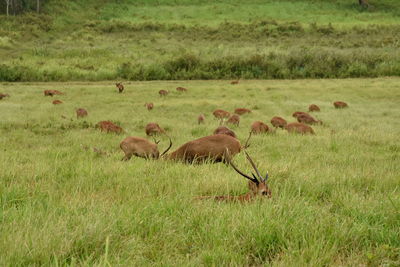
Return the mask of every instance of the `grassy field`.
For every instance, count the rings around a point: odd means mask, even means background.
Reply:
[[[185,81],[125,82],[126,92],[118,95],[112,82],[84,83],[1,83],[0,92],[12,95],[0,101],[0,193],[0,265],[11,266],[42,265],[215,266],[256,265],[293,266],[398,266],[400,262],[400,140],[400,106],[399,78],[379,78],[375,79],[317,80],[243,80],[237,85],[230,85],[228,81]],[[310,103],[318,104],[322,111],[314,115],[325,123],[314,127],[316,136],[290,135],[280,129],[273,135],[253,136],[249,150],[262,172],[269,171],[272,199],[260,199],[248,204],[196,201],[193,197],[205,195],[238,195],[247,191],[247,181],[224,164],[187,165],[165,161],[148,161],[138,158],[123,163],[119,143],[126,136],[145,136],[144,127],[148,122],[158,122],[173,139],[173,150],[185,142],[211,133],[219,123],[210,115],[215,108],[231,110],[238,107],[248,107],[254,112],[243,116],[240,126],[234,129],[243,143],[246,138],[251,123],[256,120],[268,121],[274,116],[281,116],[292,122],[291,112],[305,111]],[[92,127],[100,120],[114,120],[127,131],[121,135],[103,133]],[[44,89],[59,89],[67,94],[52,98],[43,96]],[[89,113],[87,119],[76,120],[74,108],[85,107]],[[96,147],[110,153],[109,158],[84,150],[82,146]],[[331,103],[337,99],[349,103],[349,109],[336,110]],[[251,171],[242,153],[234,161],[242,169]],[[201,113],[206,114],[206,124],[199,126],[195,118]],[[170,89],[170,95],[163,99],[158,96],[159,89]],[[142,105],[151,100],[156,107],[150,112]],[[174,90],[178,86],[188,87],[188,93],[180,94]],[[50,104],[56,97],[65,103],[57,106]],[[167,146],[167,140],[161,137],[160,150]],[[74,118],[70,121],[60,117]]]
[[[236,0],[206,1],[185,0],[173,1],[51,1],[44,9],[44,14],[29,13],[13,17],[0,16],[0,81],[97,81],[118,79],[143,80],[230,79],[241,77],[247,79],[338,78],[361,77],[400,76],[400,1],[394,0],[370,1],[375,7],[367,9],[359,7],[356,0],[320,1],[297,0],[293,1]]]

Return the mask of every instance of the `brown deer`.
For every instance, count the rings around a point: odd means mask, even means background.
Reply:
[[[52,103],[55,105],[61,104],[64,103],[60,100],[54,100]]]
[[[260,121],[256,121],[252,123],[251,128],[251,132],[254,134],[258,134],[270,132],[268,125]]]
[[[205,118],[204,114],[200,114],[198,117],[198,124],[201,124],[205,122]]]
[[[162,134],[165,134],[165,130],[162,128],[156,123],[148,123],[145,128],[146,135],[150,136]]]
[[[88,113],[86,109],[82,108],[78,108],[77,110],[76,108],[76,112],[77,118],[82,118],[88,116]]]
[[[187,92],[187,89],[183,87],[178,87],[175,89],[179,92]]]
[[[48,96],[59,95],[63,95],[63,93],[57,90],[44,90],[44,96]]]
[[[154,108],[154,104],[150,102],[151,103],[145,103],[145,105],[144,105],[147,109],[149,111],[153,109]]]
[[[318,120],[317,120],[310,115],[303,114],[299,114],[297,117],[297,121],[301,123],[310,124],[322,124],[322,121]]]
[[[209,136],[203,137],[186,143],[167,156],[167,158],[171,160],[182,161],[186,163],[201,163],[209,161],[212,162],[225,162],[235,155],[241,151],[242,147],[239,141],[235,138],[228,135],[222,134],[216,134]]]
[[[319,106],[318,106],[315,104],[311,104],[309,107],[309,112],[319,112],[320,110]]]
[[[222,119],[230,117],[230,113],[227,111],[220,109],[216,109],[213,113],[214,117],[218,119]]]
[[[296,122],[294,122],[286,125],[285,129],[290,133],[308,134],[312,134],[313,135],[315,134],[313,129],[309,126],[305,124]]]
[[[227,123],[232,124],[238,126],[239,126],[240,120],[240,116],[236,114],[234,114],[230,116],[227,122]]]
[[[251,176],[246,174],[238,169],[233,163],[230,158],[228,161],[231,167],[239,174],[249,180],[248,185],[250,191],[248,193],[238,196],[204,196],[198,197],[195,199],[213,199],[217,201],[226,201],[243,202],[247,202],[252,200],[260,196],[265,197],[271,198],[272,192],[267,184],[268,176],[268,172],[264,178],[262,177],[258,169],[248,153],[244,151],[247,159],[250,163],[254,170],[256,174],[252,173]]]
[[[160,155],[157,145],[158,145],[159,141],[155,141],[155,143],[150,142],[146,139],[139,137],[127,137],[120,143],[120,147],[125,154],[122,160],[127,161],[133,156],[141,157],[147,159],[157,159],[161,157],[167,153],[172,145],[172,140],[168,137],[170,142],[169,147]]]
[[[302,112],[298,111],[296,113],[295,111],[292,115],[292,117],[297,118],[297,116],[301,114],[308,115],[310,115],[306,112]]]
[[[120,82],[115,84],[117,88],[119,93],[122,93],[124,90],[124,85]]]
[[[340,101],[337,101],[333,103],[334,107],[338,109],[347,108],[348,106],[348,104],[344,102]]]
[[[9,96],[11,95],[7,94],[0,93],[0,100],[1,100],[6,97],[11,97]]]
[[[242,115],[247,113],[251,113],[251,110],[246,108],[236,108],[234,111],[235,114]]]
[[[358,0],[360,6],[365,7],[370,7],[370,3],[369,5],[368,0]]]
[[[237,138],[235,133],[227,127],[223,126],[219,126],[218,129],[217,127],[213,133],[214,134],[223,134],[231,136],[235,138]]]
[[[162,98],[164,95],[164,97],[168,95],[169,92],[166,90],[161,90],[160,89],[159,94]]]
[[[239,80],[233,80],[235,81],[231,81],[230,84],[232,85],[239,84]]]
[[[282,128],[282,129],[287,125],[287,121],[281,117],[276,116],[272,118],[271,121],[270,121],[273,126],[273,127],[278,128]]]
[[[101,131],[104,131],[108,133],[113,132],[119,134],[123,132],[123,129],[119,126],[115,124],[110,121],[101,121],[96,124],[96,128],[100,128]]]

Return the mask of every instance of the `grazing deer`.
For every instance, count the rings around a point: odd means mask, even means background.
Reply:
[[[228,123],[238,126],[239,126],[240,120],[240,116],[236,114],[232,114],[234,115],[231,115],[227,122]]]
[[[303,114],[299,114],[297,117],[297,121],[301,123],[310,124],[322,124],[322,121],[318,120],[317,120],[310,115]]]
[[[295,118],[297,118],[297,116],[302,115],[300,114],[309,115],[307,112],[302,112],[296,111],[298,112],[295,112],[291,115]]]
[[[348,104],[344,102],[341,101],[337,101],[333,103],[334,107],[338,109],[345,108],[349,107],[348,106]]]
[[[55,105],[64,103],[60,100],[54,100],[52,103]]]
[[[168,95],[169,92],[166,90],[161,90],[160,89],[159,94],[162,98],[164,95],[164,97]]]
[[[121,93],[124,91],[124,85],[120,82],[115,84],[120,94]]]
[[[313,129],[309,126],[305,124],[296,122],[294,122],[286,125],[285,129],[290,133],[308,134],[312,134],[313,135],[315,134]]]
[[[231,81],[230,84],[233,85],[240,83],[239,82],[239,80],[233,80],[235,81]]]
[[[11,95],[7,94],[0,93],[0,100],[1,100],[6,97],[11,97],[9,96]]]
[[[209,136],[203,137],[186,143],[167,156],[167,158],[171,160],[182,161],[186,163],[200,163],[208,161],[215,162],[225,162],[235,155],[241,151],[242,147],[240,142],[235,138],[228,135],[220,134],[216,134]]]
[[[123,132],[123,129],[119,126],[115,124],[110,121],[101,121],[96,124],[96,128],[100,128],[101,132],[102,131],[108,132],[106,133],[113,132],[119,134]]]
[[[247,113],[251,113],[251,110],[246,108],[236,108],[234,111],[235,114],[242,115]]]
[[[183,87],[178,87],[175,89],[179,92],[187,92],[187,89]]]
[[[63,95],[63,93],[57,90],[44,90],[44,96],[48,96],[59,95]]]
[[[205,118],[204,114],[200,114],[198,117],[198,124],[203,124],[205,122]]]
[[[77,110],[76,108],[76,112],[77,118],[82,118],[88,116],[88,113],[86,109],[82,108],[78,108]]]
[[[218,119],[222,119],[230,117],[230,113],[227,111],[220,109],[218,109],[213,112],[214,117]]]
[[[257,175],[252,172],[251,176],[246,174],[238,169],[233,163],[231,159],[228,160],[228,162],[233,169],[239,174],[249,180],[248,182],[248,186],[250,190],[248,193],[238,196],[201,196],[196,199],[213,199],[217,201],[226,201],[243,202],[247,202],[252,200],[259,196],[271,198],[272,194],[270,189],[267,184],[268,176],[268,172],[264,178],[262,177],[258,169],[248,153],[244,151],[247,159],[250,163],[254,170]]]
[[[276,116],[272,118],[271,121],[270,121],[273,126],[273,127],[278,128],[282,128],[282,129],[287,125],[287,121],[281,117]]]
[[[150,102],[151,103],[145,103],[145,105],[144,105],[147,109],[149,111],[153,109],[154,105],[154,104]]]
[[[162,134],[165,134],[165,130],[162,128],[156,123],[148,123],[145,128],[146,135],[150,136]]]
[[[150,142],[146,139],[139,137],[127,137],[120,143],[120,147],[126,155],[121,160],[127,161],[133,156],[141,157],[147,159],[157,159],[161,157],[167,153],[172,145],[172,140],[168,137],[170,142],[169,146],[160,156],[157,144],[158,146],[159,141],[155,141],[155,143]]]
[[[315,104],[311,104],[309,107],[309,112],[319,112],[320,110],[319,106],[318,106]]]
[[[237,138],[235,133],[227,127],[223,126],[219,126],[218,129],[217,127],[213,133],[214,134],[223,134],[231,136],[235,138]]]
[[[251,132],[254,134],[258,134],[270,132],[268,125],[260,121],[256,121],[252,123],[251,128]]]

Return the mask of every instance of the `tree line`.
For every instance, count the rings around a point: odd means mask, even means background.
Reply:
[[[11,15],[15,15],[26,12],[30,11],[34,11],[40,14],[42,6],[48,1],[46,0],[0,0],[0,14],[6,14],[7,16]]]

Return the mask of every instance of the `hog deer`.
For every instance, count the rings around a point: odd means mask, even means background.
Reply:
[[[61,104],[64,103],[60,100],[55,100],[51,102],[55,105]]]
[[[169,92],[166,90],[160,90],[159,93],[160,97],[164,97],[168,95]]]
[[[317,120],[310,115],[303,114],[299,114],[297,117],[297,121],[300,123],[311,124],[322,124],[322,121],[318,120]]]
[[[297,118],[297,116],[302,115],[300,114],[307,115],[311,115],[306,112],[302,112],[298,111],[296,113],[295,111],[292,115],[292,117]]]
[[[232,124],[238,126],[239,126],[240,120],[240,116],[236,114],[234,114],[230,116],[227,122],[227,123]]]
[[[264,197],[271,198],[272,192],[267,184],[268,176],[267,172],[265,178],[262,177],[258,169],[248,153],[244,151],[247,159],[250,163],[256,174],[252,173],[251,172],[251,176],[246,174],[238,169],[233,163],[231,159],[227,160],[231,167],[239,174],[250,181],[248,181],[249,192],[245,194],[238,196],[205,196],[199,197],[196,199],[213,199],[217,201],[226,201],[243,202],[247,202],[252,200],[260,196]]]
[[[160,155],[157,145],[158,145],[159,141],[155,141],[155,143],[150,142],[146,139],[139,137],[127,137],[120,143],[120,147],[125,154],[125,156],[121,160],[125,161],[129,160],[132,156],[135,156],[147,159],[157,159],[161,157],[167,153],[172,145],[172,140],[168,137],[170,142],[169,147]]]
[[[239,82],[239,80],[233,80],[235,81],[231,81],[230,84],[233,85],[240,83]]]
[[[227,127],[223,126],[219,126],[218,129],[217,127],[213,133],[214,134],[223,134],[231,136],[235,138],[237,138],[235,133]]]
[[[272,118],[271,121],[270,121],[273,126],[273,127],[278,128],[282,128],[282,129],[287,125],[287,121],[281,117],[276,116]]]
[[[222,119],[230,117],[230,113],[227,111],[220,109],[216,109],[213,113],[214,117],[218,119]]]
[[[119,93],[122,93],[124,90],[124,85],[120,82],[115,84],[117,88]]]
[[[9,96],[11,95],[7,94],[0,93],[0,100],[1,100],[6,97],[11,97]]]
[[[150,102],[151,103],[145,103],[145,105],[144,105],[147,109],[149,111],[153,109],[154,105],[154,104]]]
[[[246,108],[236,108],[234,111],[235,114],[242,115],[247,113],[251,113],[251,110]]]
[[[162,128],[156,123],[148,123],[145,128],[146,135],[150,136],[162,134],[165,134],[165,130]]]
[[[290,133],[306,134],[310,134],[314,135],[315,134],[313,129],[309,126],[305,124],[296,122],[294,122],[286,125],[285,129]]]
[[[205,118],[204,114],[200,114],[198,117],[198,124],[203,124],[205,122]]]
[[[179,92],[187,92],[187,89],[183,87],[178,87],[175,89]]]
[[[82,108],[78,108],[77,110],[76,108],[76,112],[77,118],[82,118],[88,116],[88,113],[86,109]]]
[[[338,109],[347,108],[348,106],[348,104],[344,102],[340,101],[337,101],[333,103],[334,107]]]
[[[264,123],[260,121],[256,121],[252,123],[251,128],[251,132],[254,134],[258,134],[271,132],[267,124]]]
[[[108,133],[113,132],[119,134],[123,132],[123,129],[119,126],[115,124],[110,121],[101,121],[96,124],[96,128],[100,128],[101,131],[104,131]]]
[[[311,104],[309,107],[309,112],[319,112],[320,110],[319,106],[318,106],[315,104]]]
[[[44,90],[44,96],[50,96],[59,95],[63,95],[63,93],[57,90]]]
[[[187,163],[202,163],[207,161],[216,162],[225,162],[235,155],[240,152],[242,147],[239,141],[235,138],[228,135],[220,134],[216,134],[209,136],[203,137],[186,143],[167,156],[168,159],[177,161],[181,161]]]

